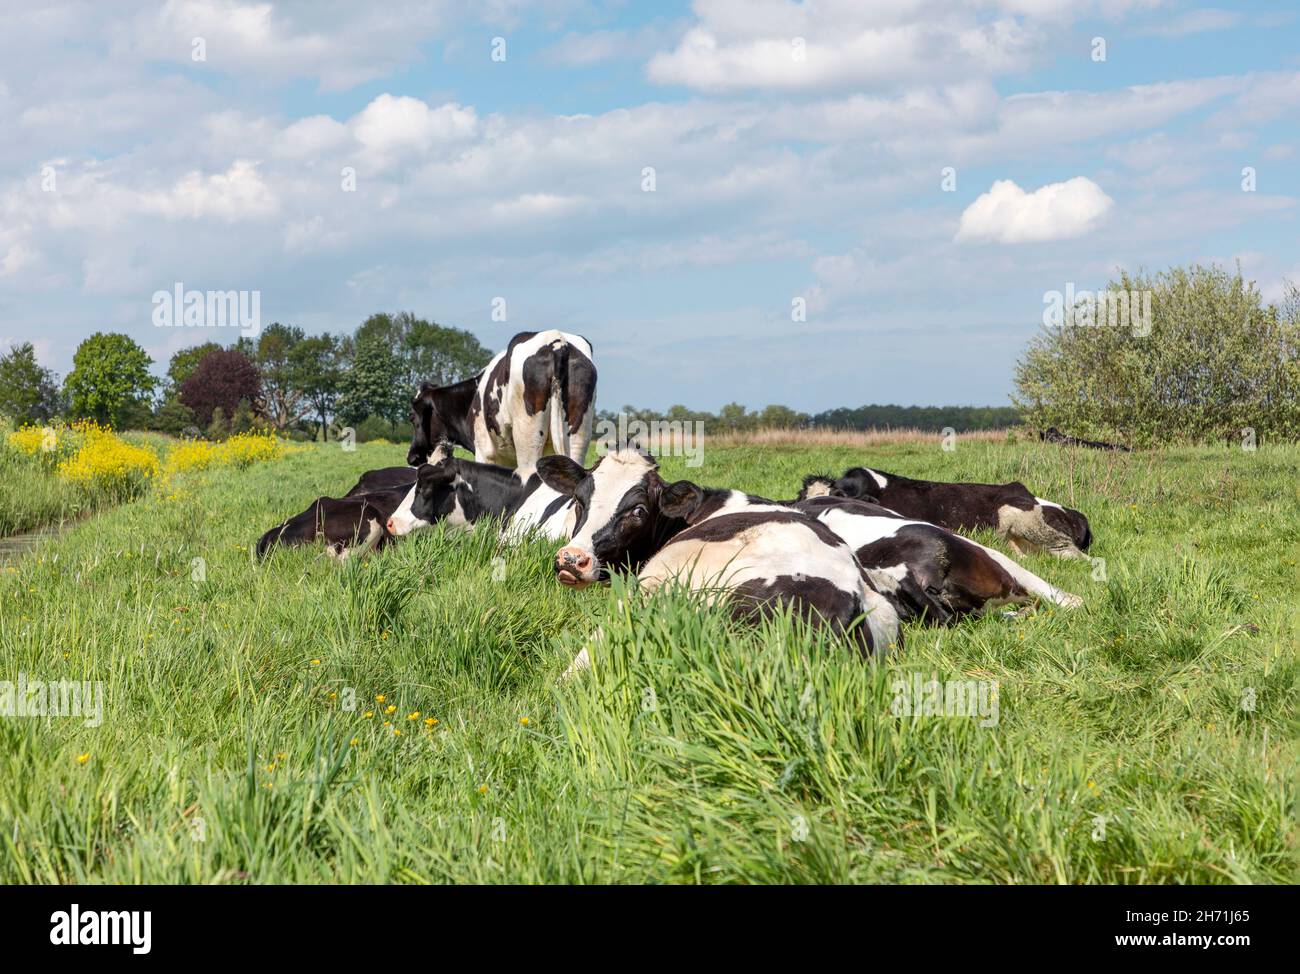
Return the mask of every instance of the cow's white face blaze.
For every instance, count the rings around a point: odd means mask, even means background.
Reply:
[[[539,461],[538,474],[546,485],[572,499],[570,541],[556,553],[557,579],[564,584],[580,588],[606,577],[610,566],[627,563],[634,565],[648,556],[659,519],[658,498],[662,485],[655,460],[635,450],[627,449],[606,454],[589,471],[563,456],[546,457]]]

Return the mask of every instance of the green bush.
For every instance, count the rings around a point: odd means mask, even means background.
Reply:
[[[1281,307],[1263,304],[1256,285],[1219,267],[1195,265],[1150,275],[1122,276],[1109,289],[1131,293],[1151,292],[1149,328],[1118,325],[1098,314],[1093,324],[1085,314],[1046,326],[1030,343],[1016,369],[1016,393],[1012,398],[1027,423],[1042,429],[1052,425],[1074,435],[1132,442],[1242,440],[1250,429],[1257,440],[1295,440],[1300,434],[1300,326],[1295,289]]]

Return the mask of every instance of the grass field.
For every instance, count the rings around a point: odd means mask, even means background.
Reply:
[[[103,724],[72,716],[0,719],[0,882],[966,882],[989,883],[1294,882],[1297,640],[1300,635],[1300,448],[1196,448],[1116,456],[986,440],[959,441],[953,453],[923,441],[862,446],[778,441],[707,447],[699,471],[666,459],[664,473],[789,498],[804,473],[861,464],[941,479],[1023,480],[1038,493],[1088,513],[1102,564],[1028,558],[1032,570],[1085,599],[1084,609],[978,619],[947,630],[908,628],[903,652],[876,667],[784,620],[745,630],[676,596],[617,610],[618,588],[572,592],[554,583],[546,542],[498,554],[493,533],[422,532],[370,561],[337,566],[313,551],[284,552],[254,568],[247,549],[260,533],[322,493],[341,494],[362,470],[403,462],[405,445],[317,446],[275,463],[180,476],[171,489],[95,515],[0,572],[0,679],[102,682]],[[896,681],[914,678],[996,683],[997,719],[895,716]],[[604,630],[590,674],[559,687],[555,680],[598,625]]]

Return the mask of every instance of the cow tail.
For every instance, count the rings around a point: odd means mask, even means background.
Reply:
[[[568,359],[570,347],[567,341],[559,340],[553,347],[553,374],[549,407],[550,439],[554,453],[568,457],[570,449],[570,436],[567,412],[569,371]]]

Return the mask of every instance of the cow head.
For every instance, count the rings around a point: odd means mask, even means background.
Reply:
[[[411,420],[413,428],[412,440],[408,451],[407,464],[411,466],[418,466],[430,461],[430,455],[435,445],[448,438],[448,428],[440,413],[438,406],[437,388],[430,383],[426,382],[421,384],[411,404]]]
[[[804,501],[812,498],[828,496],[833,497],[841,497],[845,496],[836,486],[834,478],[824,475],[810,474],[803,479],[802,487],[797,496],[796,501]]]
[[[636,569],[687,524],[683,514],[698,487],[684,482],[668,486],[658,474],[656,460],[631,448],[607,453],[589,470],[563,455],[542,457],[536,470],[543,483],[571,500],[573,521],[569,542],[556,554],[555,569],[560,583],[579,588],[607,578],[610,567]]]
[[[873,502],[879,501],[881,488],[878,479],[867,468],[855,467],[847,470],[843,476],[835,480],[831,492],[831,496],[837,496],[860,499]]]
[[[430,525],[448,514],[454,507],[456,468],[457,461],[453,458],[451,444],[442,439],[428,454],[430,462],[420,466],[416,481],[402,503],[387,521],[387,531],[394,536],[401,536]]]

